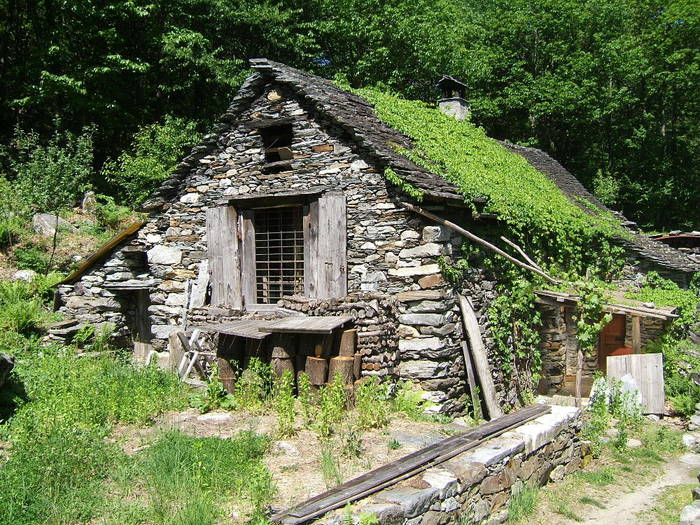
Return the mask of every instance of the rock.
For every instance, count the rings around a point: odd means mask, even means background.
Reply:
[[[690,423],[696,425],[696,426],[700,426],[700,415],[694,415],[690,417]]]
[[[449,228],[441,226],[427,226],[423,228],[423,241],[426,242],[445,241],[449,239],[451,235],[451,231]]]
[[[407,267],[395,269],[390,269],[389,274],[394,276],[405,277],[434,274],[440,271],[438,264],[430,264],[413,267]]]
[[[97,209],[97,203],[95,193],[94,191],[87,191],[84,195],[82,200],[81,207],[82,211],[86,213],[94,213]]]
[[[427,244],[420,245],[413,248],[407,248],[400,251],[399,257],[404,258],[414,258],[431,257],[441,255],[442,251],[442,245],[434,243],[425,243]]]
[[[632,438],[627,439],[627,447],[632,448],[637,448],[642,446],[642,442],[640,440]]]
[[[402,361],[399,366],[399,374],[402,379],[432,379],[446,376],[449,369],[450,362],[440,362],[420,360],[414,361]]]
[[[691,450],[694,450],[700,446],[700,434],[696,433],[685,433],[682,437],[682,441],[685,447]]]
[[[297,447],[293,444],[287,441],[276,441],[273,445],[273,453],[284,455],[292,457],[299,457],[300,453]]]
[[[681,523],[689,523],[693,524],[700,519],[700,507],[693,504],[684,507],[681,512],[680,519]]]
[[[680,457],[679,459],[681,462],[694,467],[700,467],[700,455],[691,453],[690,454],[686,454]]]
[[[29,282],[33,281],[36,276],[36,272],[32,270],[19,270],[13,273],[13,280],[20,280]]]
[[[191,192],[193,193],[187,193],[181,197],[179,199],[181,203],[190,204],[196,203],[198,202],[200,198],[200,194],[195,192]]]
[[[440,326],[445,323],[445,319],[443,315],[431,313],[413,313],[407,314],[399,315],[399,322],[406,325],[423,326]]]
[[[435,288],[443,285],[444,281],[441,274],[435,274],[431,275],[428,275],[419,279],[418,282],[419,286],[423,289]]]
[[[232,414],[228,412],[212,412],[210,413],[204,414],[197,417],[197,421],[201,421],[210,422],[208,421],[217,422],[221,422],[230,421],[232,418]]]
[[[0,387],[2,387],[14,366],[14,362],[11,357],[5,354],[0,354]]]
[[[399,350],[404,351],[438,350],[439,349],[444,348],[445,344],[444,340],[436,337],[428,337],[428,338],[405,340],[399,340]]]
[[[32,221],[33,229],[38,233],[44,236],[49,237],[54,235],[57,227],[59,231],[68,231],[73,232],[77,230],[74,226],[67,221],[53,214],[43,213],[38,213],[33,216]]]
[[[182,257],[182,251],[178,248],[159,245],[152,248],[147,252],[148,264],[158,264],[169,265],[180,264]]]
[[[381,492],[378,497],[385,502],[397,504],[402,508],[405,516],[410,518],[423,513],[430,507],[434,496],[439,490],[433,488],[421,489],[416,489],[408,487],[399,487]]]
[[[647,417],[647,419],[653,422],[657,422],[660,421],[660,417],[658,415],[654,414],[649,414],[645,417]]]

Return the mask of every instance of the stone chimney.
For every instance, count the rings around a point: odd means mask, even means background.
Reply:
[[[458,120],[465,120],[470,115],[470,109],[466,97],[466,86],[461,82],[448,75],[444,75],[435,86],[442,92],[442,97],[438,101],[438,107],[443,113]]]

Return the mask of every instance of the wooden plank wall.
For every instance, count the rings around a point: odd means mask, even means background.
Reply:
[[[620,378],[627,374],[631,374],[640,389],[644,413],[659,414],[664,414],[664,398],[663,357],[661,353],[653,354],[633,354],[607,357],[607,376],[613,378]]]
[[[256,276],[255,240],[254,217],[254,211],[249,209],[242,209],[240,215],[239,222],[239,226],[241,234],[241,287],[244,304],[248,305],[257,303]]]
[[[330,298],[341,298],[347,295],[347,258],[346,253],[347,243],[346,204],[345,195],[341,192],[327,192],[318,201],[318,220],[316,297],[321,299]]]
[[[240,273],[240,266],[238,250],[237,221],[237,215],[235,209],[230,206],[208,208],[206,217],[207,243],[211,288],[212,292],[211,301],[212,305],[225,304],[237,308],[242,308]]]

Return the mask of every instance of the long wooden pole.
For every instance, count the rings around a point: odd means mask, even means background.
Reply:
[[[462,318],[465,330],[473,358],[474,363],[484,397],[485,404],[491,419],[502,416],[503,414],[496,400],[496,393],[487,355],[475,313],[468,299],[462,295],[458,294],[459,305],[462,313]]]
[[[510,261],[510,262],[539,275],[549,282],[560,285],[561,281],[551,277],[543,271],[521,261],[515,258],[494,245],[463,228],[449,221],[410,203],[402,202],[400,203],[409,210],[424,216],[457,232],[471,240],[485,247]]]
[[[538,270],[542,270],[541,266],[535,263],[519,245],[503,236],[500,236],[500,239],[512,247],[524,258],[527,263]]]

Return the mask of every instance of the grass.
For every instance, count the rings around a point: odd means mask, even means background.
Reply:
[[[111,509],[107,523],[133,523],[209,525],[230,514],[234,508],[248,508],[247,518],[258,522],[264,520],[265,506],[274,494],[272,478],[261,459],[269,445],[269,438],[250,432],[242,432],[230,439],[189,437],[177,431],[168,431],[158,437],[155,442],[124,465],[115,482],[120,490],[107,504],[106,508]],[[130,501],[129,505],[123,507],[123,501]],[[140,480],[135,488],[133,480]]]
[[[586,496],[583,497],[579,499],[579,503],[586,505],[591,505],[596,507],[600,509],[604,509],[607,507],[606,506],[596,499]]]
[[[536,488],[526,487],[519,493],[511,498],[508,509],[508,520],[514,522],[519,522],[533,514],[537,506],[539,490]]]
[[[691,490],[697,486],[696,484],[684,484],[665,488],[655,502],[649,511],[651,514],[649,523],[653,523],[657,525],[673,525],[677,524],[682,508],[687,505],[692,503],[692,497]]]

